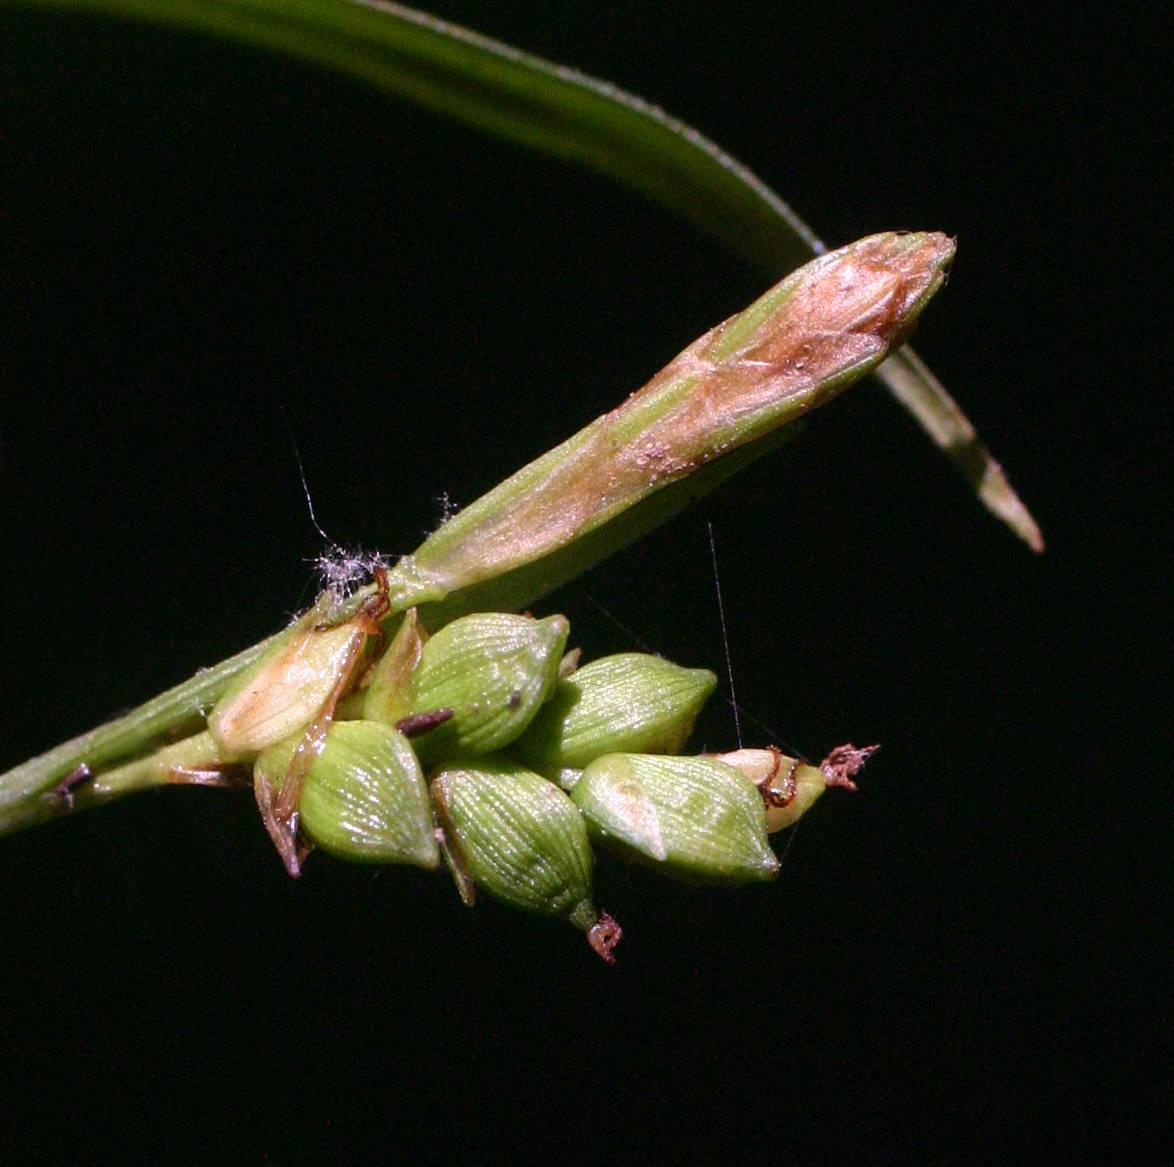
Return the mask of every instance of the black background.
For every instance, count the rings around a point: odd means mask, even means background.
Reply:
[[[171,791],[0,841],[0,1054],[5,1142],[48,1158],[311,1162],[425,1155],[783,1161],[786,1157],[988,1159],[1018,1149],[1070,1159],[1139,1155],[1170,1092],[1163,938],[1170,869],[1157,855],[1168,791],[1167,697],[1157,679],[1167,633],[1168,521],[1159,498],[1170,434],[1158,376],[1164,196],[1154,177],[1165,136],[1147,93],[1147,35],[1126,10],[939,7],[927,15],[824,4],[522,5],[469,1],[433,10],[641,93],[697,126],[766,178],[833,245],[886,228],[941,228],[960,238],[951,284],[925,316],[916,346],[965,405],[1042,522],[1050,550],[1037,559],[983,514],[913,425],[875,385],[842,398],[794,444],[671,525],[550,600],[591,655],[647,645],[678,661],[724,669],[706,522],[714,529],[734,675],[749,740],[775,735],[812,755],[845,738],[884,742],[857,796],[830,795],[798,829],[773,887],[696,892],[605,862],[598,894],[627,929],[617,969],[603,967],[573,930],[484,903],[467,912],[443,878],[314,860],[300,883],[285,879],[245,796]],[[765,281],[685,224],[594,177],[498,143],[299,64],[171,33],[5,11],[0,129],[3,326],[0,766],[12,765],[261,637],[308,600],[318,539],[308,520],[289,432],[296,433],[320,521],[335,541],[404,553],[439,520],[441,494],[464,503],[622,397],[701,331],[754,298]],[[716,701],[698,735],[712,747],[733,741],[731,709]]]

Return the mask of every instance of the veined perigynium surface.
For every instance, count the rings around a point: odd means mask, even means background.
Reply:
[[[308,767],[298,805],[301,828],[314,845],[339,858],[376,863],[403,863],[434,869],[440,861],[422,769],[407,739],[394,728],[375,721],[337,721],[330,725],[322,748]],[[292,739],[263,750],[255,764],[255,779],[268,781],[274,790],[279,790],[287,775],[299,740]]]
[[[519,752],[537,769],[551,778],[565,774],[564,785],[573,783],[575,773],[600,756],[617,752],[673,753],[679,751],[691,733],[698,713],[716,686],[716,676],[706,669],[687,669],[648,653],[623,653],[596,660],[562,678],[518,742]]]
[[[936,233],[885,233],[819,257],[688,347],[641,390],[446,522],[417,549],[346,594],[327,593],[294,625],[110,723],[0,775],[0,834],[165,784],[252,786],[262,821],[291,876],[315,847],[343,860],[437,867],[442,853],[466,904],[479,888],[509,905],[571,922],[609,962],[621,929],[596,903],[594,845],[684,882],[741,883],[773,879],[779,867],[767,837],[805,814],[828,786],[848,786],[870,751],[838,746],[817,767],[771,747],[696,757],[683,756],[696,716],[716,685],[713,673],[643,653],[621,653],[579,666],[566,616],[516,614],[559,583],[578,574],[772,447],[777,430],[833,398],[900,344],[943,281],[954,243]]]
[[[396,693],[387,695],[380,714],[412,737],[421,758],[427,762],[450,756],[485,754],[509,745],[524,731],[554,689],[569,630],[567,619],[557,615],[542,620],[505,613],[481,613],[454,620],[425,642],[412,671],[402,676]],[[368,716],[376,716],[375,702],[367,702]]]
[[[767,825],[763,793],[733,767],[717,759],[612,753],[593,760],[569,793],[586,820],[591,837],[622,856],[639,859],[671,876],[689,881],[733,884],[774,879],[780,866],[767,841]]]

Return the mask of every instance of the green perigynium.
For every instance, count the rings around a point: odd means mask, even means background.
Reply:
[[[375,721],[335,721],[327,732],[324,748],[308,767],[298,805],[301,828],[312,843],[340,859],[365,862],[409,864],[434,869],[440,860],[427,792],[419,762],[406,738],[393,728]],[[279,790],[300,740],[294,739],[266,749],[256,760],[255,773]]]
[[[587,821],[592,838],[622,856],[638,859],[673,877],[693,882],[740,883],[774,879],[779,865],[768,843],[764,801],[756,786],[734,768],[712,758],[627,754],[606,755],[588,765],[569,795]]]
[[[542,708],[518,743],[518,750],[533,767],[552,777],[567,769],[578,770],[604,754],[621,752],[672,753],[679,751],[691,733],[696,716],[716,686],[716,677],[710,670],[685,668],[648,653],[623,653],[595,660],[560,680],[551,699]]]
[[[522,733],[554,689],[569,630],[566,617],[554,616],[542,620],[504,613],[483,613],[454,620],[425,642],[414,667],[403,674],[396,699],[385,702],[384,714],[413,738],[415,748],[426,763],[457,754],[472,755],[488,753],[510,744]]]
[[[593,858],[585,824],[574,804],[558,787],[520,765],[501,757],[446,764],[431,778],[430,789],[438,820],[444,832],[446,853],[463,898],[472,903],[472,887],[482,886],[498,899],[525,910],[565,919],[586,932],[593,946],[607,960],[620,934],[613,921],[597,910],[593,900]]]

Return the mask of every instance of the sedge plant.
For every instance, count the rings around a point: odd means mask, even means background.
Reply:
[[[889,233],[866,238],[812,261],[687,347],[642,389],[444,523],[412,554],[373,569],[373,581],[342,579],[289,628],[117,719],[0,776],[0,831],[11,831],[159,785],[251,785],[259,814],[288,872],[296,876],[315,845],[344,859],[436,867],[442,853],[467,903],[479,885],[508,903],[570,920],[608,960],[621,931],[592,899],[593,845],[602,846],[687,880],[730,882],[769,879],[779,870],[766,834],[793,822],[828,785],[849,785],[869,750],[840,746],[817,768],[770,747],[711,757],[681,756],[695,717],[716,683],[712,673],[629,653],[579,667],[566,617],[514,614],[676,507],[698,476],[705,486],[759,454],[780,431],[860,378],[903,341],[944,279],[955,245],[941,233]]]
[[[816,765],[771,746],[700,757],[687,752],[692,723],[717,682],[712,672],[630,652],[581,664],[567,617],[524,612],[543,596],[665,519],[789,437],[796,421],[878,367],[897,397],[974,477],[979,496],[1037,549],[1039,530],[944,389],[902,345],[947,274],[955,243],[937,232],[884,232],[829,252],[773,193],[705,140],[636,99],[406,9],[352,2],[199,4],[145,0],[98,0],[67,5],[155,19],[237,37],[343,68],[397,94],[612,174],[723,234],[769,266],[807,251],[819,253],[741,311],[694,341],[636,393],[443,523],[416,551],[397,560],[352,562],[292,625],[118,718],[0,775],[0,835],[165,785],[232,786],[250,790],[285,870],[297,877],[314,848],[352,862],[447,867],[467,904],[481,891],[520,908],[566,919],[609,961],[621,928],[594,900],[594,854],[601,849],[687,882],[741,883],[771,879],[779,869],[768,835],[793,825],[830,786],[849,787],[871,749],[840,745]]]

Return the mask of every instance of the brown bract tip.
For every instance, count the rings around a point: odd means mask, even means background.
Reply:
[[[607,912],[601,912],[598,921],[588,930],[587,938],[592,948],[606,963],[615,965],[616,961],[613,951],[622,938],[622,930],[616,921]]]
[[[880,748],[879,743],[866,747],[856,747],[851,744],[844,744],[834,748],[819,766],[828,786],[836,786],[855,791],[857,787],[853,779],[872,755]]]
[[[66,798],[72,795],[74,789],[83,782],[87,781],[93,776],[90,767],[84,762],[76,767],[59,782],[51,792],[55,797]]]
[[[418,737],[453,718],[455,714],[454,709],[445,707],[409,715],[398,720],[395,724],[395,728],[408,739]]]
[[[279,813],[271,783],[262,774],[256,774],[254,781],[255,796],[263,823],[289,875],[295,879],[301,875],[303,864],[311,849],[310,843],[298,836],[298,817],[296,810],[288,817]]]
[[[845,349],[864,344],[867,337],[887,347],[896,347],[910,331],[929,294],[939,286],[954,255],[954,241],[939,232],[889,233],[871,236],[830,255],[826,266],[812,265],[812,278],[802,283],[787,310],[783,343],[801,341],[797,351],[819,357],[826,347],[828,356],[843,358]]]

